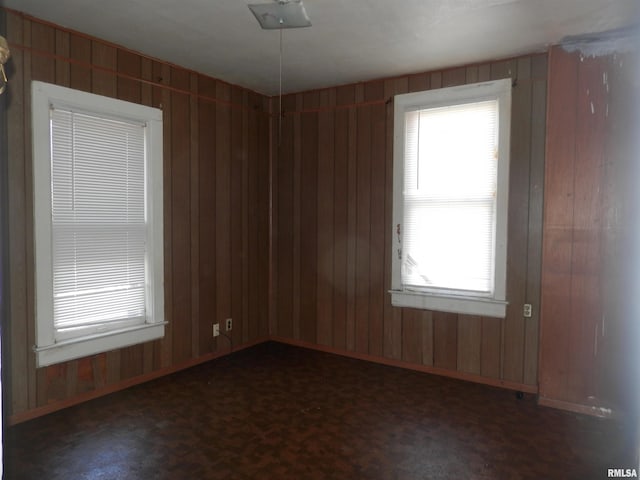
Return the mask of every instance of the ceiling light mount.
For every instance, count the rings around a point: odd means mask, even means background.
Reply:
[[[312,25],[305,8],[301,0],[292,0],[288,1],[282,0],[278,0],[270,3],[247,5],[250,9],[263,29],[282,29],[310,27]]]

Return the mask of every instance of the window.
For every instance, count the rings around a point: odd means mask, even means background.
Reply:
[[[505,297],[506,269],[508,180],[511,95],[511,83],[509,79],[395,96],[394,137],[394,172],[392,266],[392,305],[489,316],[504,317],[507,303]]]
[[[43,366],[160,338],[164,335],[162,204],[162,112],[156,109],[40,82],[32,82],[34,206],[37,366]]]

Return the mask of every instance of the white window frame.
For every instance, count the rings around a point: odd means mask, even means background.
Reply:
[[[36,334],[36,362],[38,367],[49,365],[162,338],[164,334],[164,269],[163,246],[163,166],[162,137],[163,133],[162,110],[42,82],[34,81],[32,87],[33,167]],[[52,205],[51,198],[51,139],[50,108],[61,108],[106,118],[140,122],[146,126],[145,143],[145,213],[146,232],[145,322],[141,324],[65,340],[56,339],[53,315]]]
[[[394,96],[394,157],[393,180],[393,220],[391,236],[392,267],[391,294],[392,304],[395,306],[505,318],[507,304],[506,293],[507,235],[511,106],[511,79],[493,81],[398,95]],[[498,160],[494,264],[494,287],[491,295],[477,295],[466,291],[459,294],[434,290],[419,290],[405,288],[402,284],[401,274],[402,254],[402,225],[404,221],[404,200],[403,196],[405,153],[405,112],[468,103],[498,99]]]

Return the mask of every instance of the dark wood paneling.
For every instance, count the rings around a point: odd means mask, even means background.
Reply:
[[[286,96],[283,117],[268,117],[268,99],[208,78],[12,13],[7,13],[7,36],[16,47],[10,64],[9,127],[10,344],[10,414],[20,413],[185,361],[229,346],[227,338],[211,339],[211,324],[234,317],[233,343],[249,342],[270,333],[335,348],[529,385],[537,384],[539,355],[541,393],[551,399],[582,403],[601,388],[594,374],[615,355],[611,337],[603,335],[603,266],[598,254],[607,248],[612,232],[603,232],[606,213],[616,210],[608,197],[624,174],[608,172],[613,141],[604,138],[613,121],[606,118],[607,74],[613,76],[622,63],[584,59],[553,49],[548,64],[544,54]],[[162,108],[165,122],[165,273],[167,333],[164,340],[37,370],[30,346],[34,341],[31,161],[30,112],[30,79],[39,79]],[[505,320],[393,308],[389,302],[391,240],[392,96],[397,93],[481,81],[491,78],[514,79],[510,195],[508,293],[510,304]],[[268,329],[270,254],[274,257],[273,285],[274,310],[273,331]],[[546,125],[547,65],[552,79],[548,100],[550,124]],[[533,318],[522,319],[522,303],[533,304]],[[273,158],[273,191],[269,191],[270,154]],[[542,248],[542,198],[546,201]],[[543,337],[538,348],[538,321]],[[545,136],[547,143],[546,173],[544,164]],[[269,209],[270,196],[274,201],[272,218]]]
[[[69,44],[69,58],[73,61],[70,65],[70,79],[72,88],[89,92],[91,91],[92,81],[91,69],[86,65],[91,65],[91,41],[86,38],[74,35],[70,35]]]
[[[55,51],[57,55],[62,55],[66,58],[70,58],[70,35],[68,32],[56,30],[55,35]],[[57,60],[55,63],[55,77],[57,85],[70,86],[70,75],[71,71],[69,62]]]
[[[481,374],[481,348],[482,328],[482,322],[481,317],[468,315],[458,315],[458,335],[457,344],[458,350],[457,354],[458,360],[458,369],[463,372],[477,374]]]
[[[386,101],[384,118],[385,124],[385,179],[384,194],[385,198],[384,229],[385,234],[384,241],[384,294],[383,317],[384,329],[383,356],[396,360],[402,358],[402,314],[401,310],[392,306],[390,297],[387,293],[391,288],[391,256],[396,250],[390,245],[395,237],[395,231],[392,225],[393,189],[393,129],[387,127],[393,122],[394,114],[393,102]],[[393,79],[385,81],[384,99],[391,99],[394,95],[408,92],[409,86],[409,81],[406,77],[399,79]],[[430,82],[430,77],[427,73],[421,76],[423,80],[415,80],[420,86],[424,85],[428,86]],[[432,364],[433,357],[432,352],[426,357],[430,359]],[[432,338],[428,345],[432,347]]]
[[[190,209],[191,205],[190,184],[191,179],[190,164],[190,121],[189,98],[186,94],[171,93],[171,148],[165,161],[171,161],[171,232],[171,245],[172,299],[173,349],[172,361],[181,362],[189,358],[191,353],[191,238]],[[171,68],[171,86],[183,90],[189,90],[189,73],[183,70]]]
[[[422,318],[420,310],[406,308],[402,310],[402,359],[408,362],[418,364],[422,363],[422,342],[421,333],[422,327],[421,322]]]
[[[356,230],[357,222],[357,137],[358,128],[356,108],[349,108],[348,125],[347,184],[347,233],[346,237],[347,251],[347,290],[346,333],[346,349],[352,351],[356,350],[356,286],[357,264],[356,256],[357,252],[357,234]],[[353,87],[354,101],[358,102],[362,100],[356,88]]]
[[[367,353],[369,348],[369,327],[370,263],[371,219],[370,205],[371,183],[371,107],[367,106],[357,109],[356,160],[356,169],[355,244],[355,351],[361,353]]]
[[[317,342],[321,345],[329,345],[333,344],[334,269],[335,256],[334,241],[334,169],[335,165],[334,142],[334,110],[322,111],[318,114],[318,145],[317,200],[318,209],[317,224],[318,239],[317,248],[317,263],[318,267],[316,296],[317,300]],[[335,105],[335,90],[325,90],[320,93],[319,106],[328,107]]]
[[[540,330],[540,393],[545,399],[579,407],[636,410],[635,394],[628,393],[637,373],[635,361],[629,361],[633,335],[631,298],[636,298],[624,281],[635,277],[630,272],[637,246],[627,242],[635,236],[629,233],[638,222],[630,200],[629,175],[637,170],[637,113],[629,114],[635,107],[633,80],[637,72],[633,57],[615,56],[584,57],[577,53],[568,53],[558,46],[550,52],[549,107],[547,133],[544,227]]]
[[[438,312],[434,312],[433,317],[434,343],[434,366],[445,369],[453,370],[457,370],[458,345],[457,314]]]
[[[481,374],[486,377],[501,378],[501,347],[503,339],[502,336],[502,322],[500,319],[488,317],[482,317],[481,337]]]
[[[301,94],[297,94],[292,97],[294,103],[293,130],[292,146],[293,174],[293,214],[292,223],[293,227],[292,272],[293,278],[291,294],[292,294],[292,320],[293,338],[299,339],[301,322],[295,320],[301,317],[300,316],[301,295],[300,297],[301,281],[301,246],[302,242],[301,221],[302,196],[301,187],[301,117],[299,113],[303,107]]]
[[[577,118],[574,183],[573,247],[571,263],[571,294],[572,316],[570,321],[569,336],[572,340],[569,352],[569,376],[567,384],[569,395],[575,399],[585,399],[595,391],[594,378],[597,329],[600,325],[603,309],[601,293],[601,243],[603,214],[602,207],[603,176],[607,101],[606,85],[602,81],[609,66],[605,58],[579,62],[576,114]]]
[[[249,228],[248,210],[249,206],[248,180],[249,168],[249,125],[248,118],[249,92],[236,88],[234,92],[234,101],[244,106],[237,111],[234,118],[239,126],[239,133],[234,136],[233,147],[236,152],[235,157],[239,164],[234,170],[234,188],[238,189],[233,201],[241,204],[241,216],[235,220],[233,229],[234,237],[240,240],[235,246],[234,251],[235,262],[241,266],[234,275],[234,284],[239,288],[235,293],[233,302],[234,308],[233,316],[235,325],[233,333],[234,343],[239,344],[247,341],[249,325],[249,266],[247,261],[242,260],[248,256]],[[264,181],[269,181],[267,175]]]
[[[29,371],[28,358],[30,354],[27,336],[28,311],[27,287],[27,264],[26,225],[31,217],[26,210],[27,184],[25,168],[27,133],[23,127],[27,113],[26,98],[29,86],[25,77],[25,63],[30,61],[30,53],[15,49],[12,53],[11,62],[7,64],[8,75],[11,79],[11,88],[7,92],[7,127],[8,147],[7,180],[8,192],[8,237],[10,254],[8,259],[10,310],[10,323],[2,335],[10,337],[2,345],[8,347],[4,357],[11,367],[7,376],[10,385],[9,394],[10,402],[4,407],[12,411],[23,411],[29,409],[29,385],[30,377],[24,373]],[[24,30],[22,19],[15,14],[7,13],[7,37],[22,42]]]
[[[230,190],[230,235],[231,241],[229,254],[231,263],[229,284],[231,289],[229,318],[233,320],[233,330],[227,333],[232,339],[233,344],[239,343],[242,336],[243,324],[243,309],[242,305],[243,291],[243,270],[242,266],[243,248],[243,220],[244,196],[242,188],[243,178],[243,168],[245,153],[243,146],[243,109],[237,108],[232,108],[230,122],[230,176],[229,180]],[[243,91],[232,85],[230,99],[234,105],[244,105]],[[223,332],[227,326],[223,321],[221,328]]]
[[[26,327],[27,349],[35,343],[34,287],[33,283],[34,265],[28,260],[33,257],[33,197],[31,193],[33,186],[32,176],[33,172],[31,164],[28,160],[32,154],[32,146],[31,129],[25,129],[24,140],[24,168],[25,196],[24,200],[25,212],[25,234],[24,239],[26,260],[25,266],[26,310]],[[23,77],[25,120],[29,118],[28,114],[31,110],[31,82],[34,80],[53,81],[54,67],[51,58],[47,60],[41,69],[37,64],[36,57],[32,55],[25,55]],[[46,389],[46,370],[42,369],[33,376],[28,376],[28,403],[30,408],[44,404],[47,398],[43,393]],[[34,41],[41,46],[43,41],[37,38],[34,40],[33,29],[34,21],[24,21],[23,32],[23,39],[25,44],[32,48]],[[35,359],[33,355],[27,355],[27,367],[30,371],[35,368]],[[41,31],[45,38],[51,38],[50,30],[36,28],[36,32]],[[46,50],[51,51],[51,46],[47,46]],[[38,75],[34,77],[34,70]]]
[[[334,203],[333,229],[334,233],[333,240],[333,276],[332,280],[334,288],[333,303],[333,337],[331,345],[342,349],[346,348],[347,310],[347,261],[348,217],[348,130],[349,114],[347,109],[340,109],[335,111],[334,134],[334,174],[333,179]],[[337,90],[336,97],[338,102],[349,102],[349,97],[345,98],[345,91]]]
[[[434,335],[433,318],[434,312],[424,310],[422,313],[421,323],[422,335],[422,365],[433,366],[434,364]]]
[[[527,245],[529,233],[529,173],[530,175],[532,106],[531,100],[532,84],[530,80],[530,57],[516,61],[516,75],[512,92],[511,150],[509,194],[508,236],[507,269],[510,275],[507,280],[507,297],[509,301],[507,308],[507,320],[504,325],[503,379],[523,383],[524,354],[525,344],[524,338],[525,320],[522,314],[527,284]]]
[[[231,316],[231,271],[232,267],[231,258],[231,175],[231,108],[226,105],[216,105],[216,127],[214,133],[216,137],[216,162],[215,175],[216,193],[214,206],[216,217],[216,304],[215,321],[220,323],[220,327],[223,331],[225,319]],[[221,82],[216,82],[216,97],[227,102],[231,100],[230,86]],[[217,351],[228,347],[227,339],[220,336],[215,341]]]
[[[160,346],[159,352],[160,366],[165,368],[172,364],[173,358],[173,334],[174,330],[173,319],[173,251],[172,244],[173,240],[172,233],[172,191],[173,187],[172,176],[172,162],[165,157],[172,151],[172,111],[171,92],[165,89],[157,88],[153,91],[154,103],[162,108],[163,114],[163,170],[164,174],[163,193],[163,224],[164,258],[165,288],[164,294],[165,310],[165,319],[168,323],[165,329],[165,337]],[[171,80],[171,66],[163,64],[155,63],[153,67],[153,74],[162,83],[169,85]]]
[[[384,305],[386,294],[384,274],[385,270],[386,232],[388,226],[385,222],[385,198],[386,176],[385,158],[386,152],[386,110],[384,104],[379,104],[371,107],[372,124],[371,129],[371,153],[370,240],[369,262],[370,264],[369,281],[369,332],[368,353],[377,356],[382,356],[384,347]],[[384,99],[384,90],[380,88],[375,88],[375,99]]]
[[[119,379],[126,379],[143,374],[143,345],[137,345],[121,349],[120,372]],[[117,96],[119,99],[135,103],[141,103],[141,92],[140,83],[128,78],[120,77],[117,80]],[[117,51],[117,67],[118,71],[136,78],[139,78],[141,74],[141,60],[139,56],[128,52]]]
[[[540,367],[539,379],[541,395],[553,398],[563,398],[568,379],[568,366],[570,340],[568,327],[572,314],[571,301],[571,266],[573,237],[574,187],[575,138],[577,125],[576,110],[579,55],[566,56],[553,49],[549,59],[550,78],[547,107],[548,115],[545,174],[545,196],[542,292]],[[545,324],[545,319],[557,319],[552,326]]]
[[[199,203],[199,227],[198,231],[200,248],[199,255],[199,287],[200,291],[199,304],[199,312],[216,312],[216,219],[215,202],[216,196],[215,151],[216,137],[213,133],[216,128],[216,105],[212,102],[201,102],[198,111],[199,146],[198,179]],[[211,351],[212,346],[212,329],[215,321],[212,315],[201,314],[199,321],[199,355]],[[200,76],[198,86],[200,95],[215,97],[215,83],[213,79]]]
[[[282,336],[293,337],[293,255],[294,227],[293,223],[294,203],[293,139],[291,135],[282,136],[281,131],[290,131],[293,127],[293,115],[287,115],[278,117],[276,128],[275,153],[278,157],[277,164],[278,190],[275,195],[277,199],[278,219],[276,231],[278,252],[277,257],[277,278],[278,286],[276,294],[277,301],[276,316],[274,320],[276,324],[275,333]],[[288,100],[283,102],[284,109],[294,108],[295,102],[292,106]]]
[[[530,261],[539,261],[541,225],[545,103],[539,103],[545,92],[545,54],[345,86],[284,97],[289,106],[282,127],[281,148],[273,151],[279,174],[276,195],[283,205],[278,211],[278,262],[276,295],[295,306],[277,315],[277,322],[292,322],[287,333],[278,328],[277,335],[309,342],[304,332],[313,331],[319,335],[312,343],[348,351],[508,381],[512,384],[536,385],[537,343],[537,321],[524,321],[522,307],[526,300],[538,307],[538,299],[528,299],[529,292],[535,298],[539,282],[539,266],[528,267]],[[514,81],[512,118],[508,284],[509,307],[506,319],[494,319],[393,308],[388,293],[390,285],[393,137],[393,94],[489,80],[510,77]],[[316,289],[306,290],[307,278],[303,273],[310,268],[318,273]],[[299,102],[316,96],[335,99],[335,103],[325,103],[317,110],[316,103]],[[306,252],[311,244],[317,247],[311,267]],[[334,290],[330,296],[324,278],[330,278]],[[305,125],[316,118],[314,129],[306,129]],[[331,269],[326,266],[326,255],[332,256]],[[318,306],[314,312],[305,308],[309,304]],[[333,217],[332,230],[327,227],[331,213]],[[325,324],[328,315],[332,315],[333,324]],[[305,225],[306,219],[315,219],[312,225]],[[326,181],[333,174],[333,183]]]
[[[256,199],[256,205],[257,219],[250,210],[248,214],[251,220],[255,220],[258,224],[253,248],[256,252],[257,262],[249,264],[257,267],[249,273],[255,281],[254,295],[251,302],[252,308],[258,313],[250,318],[250,330],[255,333],[248,338],[252,341],[256,338],[263,338],[271,333],[269,326],[271,309],[269,309],[271,290],[270,281],[272,277],[272,266],[269,260],[272,249],[272,225],[271,213],[272,185],[267,181],[270,177],[271,167],[271,150],[272,116],[268,113],[270,110],[265,99],[255,93],[256,103],[261,102],[264,106],[264,110],[258,110],[254,113],[258,118],[259,140],[253,160],[252,175],[257,186]]]
[[[266,314],[268,274],[269,217],[268,152],[269,117],[265,97],[140,55],[13,12],[7,12],[7,37],[13,48],[9,68],[8,117],[9,233],[10,303],[8,381],[9,398],[8,415],[24,418],[40,407],[70,404],[78,396],[115,388],[119,384],[189,364],[214,351],[216,346],[211,337],[211,325],[233,315],[235,322],[234,343],[250,343],[268,335]],[[35,342],[30,113],[30,85],[32,78],[103,95],[162,108],[164,121],[164,226],[166,335],[160,340],[36,370],[32,346]],[[226,351],[230,344],[221,336],[217,348]],[[245,278],[251,279],[251,287],[245,285]]]
[[[190,191],[190,203],[189,208],[191,229],[190,234],[190,255],[191,263],[190,267],[191,311],[191,345],[190,358],[199,356],[200,322],[192,320],[200,318],[200,292],[199,277],[200,253],[199,220],[200,216],[199,187],[199,107],[197,98],[198,88],[198,75],[190,72],[190,93],[189,102],[190,122],[189,126],[190,134],[190,144],[189,149],[190,153],[189,164],[190,177],[189,181]]]
[[[318,178],[318,113],[313,112],[300,115],[300,155],[299,159],[300,179],[300,263],[300,317],[306,320],[300,323],[299,338],[308,342],[315,343],[317,336],[317,254],[318,232],[317,224],[318,210],[317,186]],[[315,109],[318,105],[319,99],[318,92],[312,92],[303,96],[303,109]]]
[[[530,160],[529,185],[528,247],[526,301],[532,305],[532,316],[525,323],[524,382],[527,384],[537,384],[538,374],[538,359],[540,304],[542,256],[543,195],[544,185],[544,141],[546,133],[546,118],[545,111],[547,88],[547,56],[532,57],[531,71],[532,88],[531,156]]]

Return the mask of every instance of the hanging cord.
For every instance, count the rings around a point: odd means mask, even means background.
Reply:
[[[280,19],[279,40],[279,109],[278,116],[279,120],[278,125],[278,145],[281,141],[282,131],[282,79],[283,57],[283,31],[282,24],[284,23],[282,18]]]

